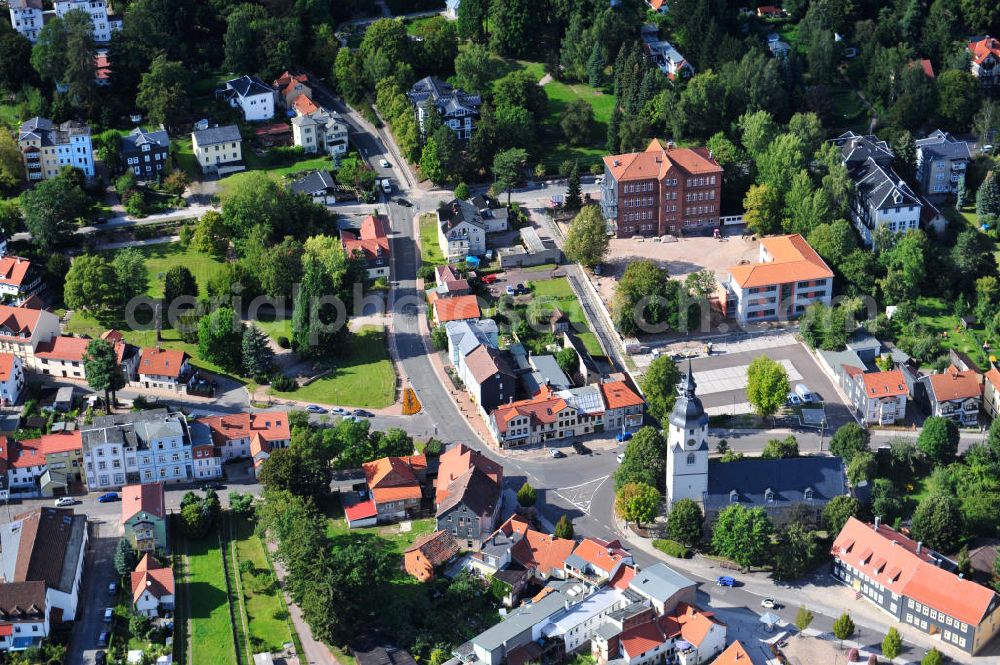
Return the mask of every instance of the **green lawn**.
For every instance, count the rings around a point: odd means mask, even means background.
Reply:
[[[220,186],[223,190],[247,178],[249,173],[256,171],[263,171],[272,177],[281,178],[288,175],[301,172],[332,168],[332,161],[330,157],[317,157],[313,155],[304,155],[302,159],[285,166],[270,168],[267,163],[248,149],[244,154],[244,160],[249,170],[226,176],[220,180]]]
[[[366,326],[357,334],[351,334],[346,341],[347,348],[338,355],[342,358],[330,374],[292,392],[270,391],[275,396],[317,403],[370,408],[384,408],[394,403],[396,379],[394,367],[389,357],[384,330],[375,326]]]
[[[857,129],[863,132],[867,131],[869,116],[861,101],[855,92],[849,88],[833,88],[830,95],[831,107],[831,115],[833,119],[833,124],[839,128]]]
[[[543,298],[557,306],[570,318],[574,331],[584,344],[588,351],[595,356],[603,356],[604,353],[596,336],[589,328],[583,309],[565,277],[560,278],[531,282],[533,289],[532,294],[534,298]]]
[[[13,104],[0,104],[0,124],[9,128],[12,129],[19,127],[20,123],[20,119],[17,106]]]
[[[967,355],[981,367],[988,367],[988,358],[982,347],[982,328],[968,330],[960,328],[958,318],[953,315],[950,304],[939,298],[927,297],[921,297],[917,299],[918,314],[918,322],[924,325],[938,336],[944,349],[953,349]]]
[[[268,589],[264,590],[255,583],[256,578],[273,574],[264,552],[262,542],[254,533],[253,525],[247,519],[235,519],[234,530],[237,556],[240,562],[251,561],[255,568],[255,572],[239,573],[245,601],[251,639],[256,638],[263,644],[264,650],[279,651],[284,643],[291,641],[292,637],[287,617],[287,610],[283,601],[279,585],[275,583]]]
[[[407,33],[412,36],[416,36],[417,31],[420,27],[429,23],[436,19],[438,17],[435,16],[431,17],[424,17],[405,21],[405,26]]]
[[[190,134],[180,138],[173,139],[171,149],[171,155],[176,166],[187,173],[193,179],[200,179],[201,171],[196,158],[193,152],[193,146]]]
[[[155,298],[163,296],[163,277],[170,268],[179,265],[187,267],[195,278],[201,294],[207,293],[209,280],[220,272],[224,263],[210,256],[182,246],[178,243],[165,243],[135,248],[145,256],[149,280],[147,294]],[[107,252],[107,258],[112,260],[115,251]]]
[[[363,535],[374,535],[388,541],[390,551],[400,555],[413,544],[417,537],[435,531],[435,518],[420,519],[411,521],[411,530],[407,532],[402,531],[399,524],[391,524],[382,526],[348,529],[346,522],[342,517],[330,519],[327,531],[330,536],[334,538],[350,534]]]
[[[236,655],[229,611],[228,595],[225,583],[222,557],[214,531],[206,538],[199,541],[188,541],[189,576],[187,583],[191,613],[191,646],[193,663],[209,663],[213,665],[236,665]]]
[[[422,265],[427,266],[446,265],[447,261],[441,251],[438,239],[437,219],[435,214],[431,213],[425,213],[420,216],[419,224],[420,230],[420,246]]]

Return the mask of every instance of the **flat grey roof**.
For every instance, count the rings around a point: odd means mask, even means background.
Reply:
[[[681,590],[689,587],[696,586],[695,582],[675,571],[663,563],[658,563],[647,568],[638,570],[629,584],[643,595],[657,601],[664,602]]]

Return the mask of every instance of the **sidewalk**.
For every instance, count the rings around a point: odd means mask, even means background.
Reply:
[[[273,543],[267,541],[269,555],[273,562],[275,572],[280,584],[293,626],[302,644],[304,653],[298,654],[300,662],[304,665],[339,665],[337,661],[326,644],[314,639],[310,628],[304,619],[300,608],[294,603],[285,589],[285,572],[281,564],[274,557],[275,547]]]

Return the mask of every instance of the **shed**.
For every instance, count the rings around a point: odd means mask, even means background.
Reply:
[[[58,389],[55,399],[53,403],[53,408],[59,411],[68,412],[72,407],[74,391],[72,386],[67,386]]]

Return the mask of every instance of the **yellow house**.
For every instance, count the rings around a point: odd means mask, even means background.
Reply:
[[[214,127],[192,132],[192,143],[194,154],[203,173],[209,173],[222,175],[246,169],[242,159],[242,139],[239,129],[235,124],[226,126]]]

